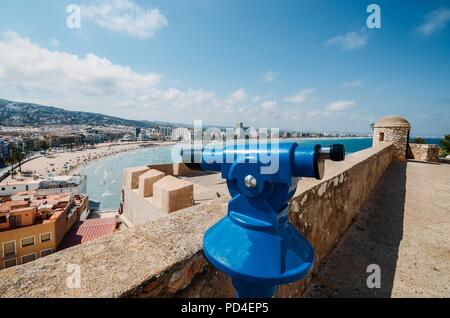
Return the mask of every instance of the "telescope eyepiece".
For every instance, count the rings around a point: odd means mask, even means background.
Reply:
[[[320,151],[320,159],[328,159],[334,161],[344,161],[345,157],[345,148],[343,144],[334,144],[329,147],[322,147]]]
[[[329,148],[331,148],[330,155],[330,159],[333,161],[344,161],[345,157],[345,148],[343,144],[334,144]]]

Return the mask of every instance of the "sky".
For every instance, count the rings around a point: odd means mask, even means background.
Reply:
[[[353,1],[251,0],[176,0],[154,1],[132,0],[57,0],[2,0],[0,4],[0,98],[105,114],[131,119],[162,121],[191,124],[196,120],[202,120],[205,125],[234,126],[237,121],[243,121],[245,126],[311,131],[344,132],[371,132],[370,124],[385,115],[400,115],[410,120],[414,136],[441,136],[450,131],[450,1],[428,0]],[[376,3],[380,9],[381,28],[369,28],[367,6]],[[80,8],[80,27],[76,23],[73,8]]]

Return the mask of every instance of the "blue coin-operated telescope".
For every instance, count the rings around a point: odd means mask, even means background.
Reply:
[[[324,160],[342,161],[345,157],[344,145],[337,144],[327,147],[315,146],[303,147],[295,143],[248,144],[214,145],[199,148],[193,147],[183,149],[181,155],[183,162],[193,169],[221,172],[223,178],[227,180],[228,189],[232,197],[228,205],[228,214],[205,233],[203,245],[204,253],[209,262],[232,278],[232,282],[237,292],[237,297],[251,298],[256,297],[272,297],[275,293],[278,285],[294,282],[306,276],[313,265],[314,255],[313,247],[288,220],[288,202],[294,194],[301,176],[322,179],[324,174]]]

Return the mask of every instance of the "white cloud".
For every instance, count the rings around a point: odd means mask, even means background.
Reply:
[[[243,88],[241,88],[237,90],[230,94],[230,98],[229,99],[230,103],[239,102],[245,101],[247,98],[248,97],[247,94]]]
[[[211,123],[235,122],[242,118],[242,114],[254,112],[249,105],[236,106],[227,102],[229,98],[223,99],[218,98],[215,92],[202,89],[193,89],[181,90],[173,88],[160,88],[161,75],[152,72],[142,73],[136,72],[128,66],[119,65],[93,54],[88,54],[84,57],[42,47],[14,32],[8,32],[0,36],[0,96],[9,99],[63,107],[69,110],[77,110],[95,112],[127,118],[192,123],[194,119],[203,119]],[[231,98],[236,102],[245,100],[259,106],[242,88],[231,94]]]
[[[146,39],[154,37],[160,30],[168,25],[167,18],[162,14],[158,8],[151,9],[149,10],[135,3],[134,0],[96,0],[93,4],[83,5],[81,9],[82,22],[86,21],[94,23],[101,27],[114,32],[125,33],[137,38]]]
[[[312,101],[316,99],[311,95],[316,91],[315,88],[309,88],[307,89],[301,90],[301,91],[294,95],[283,98],[285,102],[296,104],[304,104]]]
[[[329,39],[326,43],[327,45],[340,47],[340,48],[348,50],[352,50],[362,48],[366,46],[368,42],[368,36],[362,32],[359,33],[355,32],[350,32],[343,35],[337,35]]]
[[[182,91],[172,88],[164,89],[158,88],[162,76],[155,73],[139,73],[126,66],[119,65],[93,54],[88,54],[83,57],[41,47],[16,33],[7,31],[0,39],[0,95],[5,97],[17,95],[19,101],[31,101],[58,106],[62,105],[69,109],[91,111],[110,114],[129,118],[144,119],[157,118],[154,111],[159,111],[163,114],[179,111],[193,105],[212,104],[216,103],[215,93],[204,90],[190,90]]]
[[[326,108],[326,110],[334,112],[340,112],[348,110],[354,107],[355,106],[355,102],[350,100],[341,100],[330,103]]]
[[[216,115],[220,118],[227,109],[220,109],[220,102],[215,93],[210,91],[202,90],[194,90],[190,89],[185,91],[171,88],[169,89],[152,89],[145,95],[140,97],[138,101],[133,102],[136,108],[135,111],[136,114],[141,114],[141,118],[152,119],[158,119],[174,122],[192,123],[195,119],[210,120],[211,117]]]
[[[264,99],[260,96],[256,95],[257,96],[253,96],[251,99],[252,102],[254,103],[258,103],[262,101]]]
[[[265,82],[269,83],[274,81],[279,74],[280,73],[272,72],[274,71],[269,71],[265,73],[264,73],[262,77],[262,80]]]
[[[360,79],[355,79],[355,80],[347,82],[343,82],[341,85],[342,87],[347,88],[352,88],[357,87],[362,85],[362,80]]]
[[[423,35],[427,36],[432,34],[445,28],[447,24],[450,20],[450,9],[446,8],[441,8],[433,11],[427,15],[424,23],[417,28],[417,31]]]
[[[306,112],[306,116],[309,118],[319,118],[323,116],[323,112],[319,110],[313,110]]]
[[[265,110],[270,110],[275,109],[277,105],[277,101],[270,100],[272,101],[266,101],[261,104],[262,108],[267,109]]]
[[[283,103],[274,97],[253,95],[241,88],[226,96],[219,96],[213,91],[206,89],[180,89],[167,87],[161,88],[162,75],[150,72],[140,73],[127,66],[116,64],[109,60],[93,54],[82,56],[75,55],[55,49],[45,48],[16,33],[8,32],[0,36],[0,97],[8,99],[61,107],[70,110],[96,112],[126,118],[142,120],[156,120],[191,123],[196,119],[202,119],[205,123],[231,126],[236,122],[244,120],[246,125],[256,127],[267,127],[290,128],[309,130],[319,130],[324,128],[322,114],[329,116],[339,114],[343,117],[339,124],[343,126],[353,124],[347,117],[345,112],[338,113],[325,109],[321,112],[314,112],[315,90],[311,88],[303,90],[293,96],[287,97],[288,103]],[[349,107],[335,104],[330,108],[335,110]],[[169,78],[166,83],[171,83]]]
[[[13,32],[5,32],[0,42],[0,65],[2,80],[19,84],[23,90],[56,91],[67,94],[75,93],[98,96],[128,94],[139,94],[157,85],[160,80],[160,75],[153,73],[147,73],[143,74],[135,72],[128,67],[115,64],[108,60],[89,53],[84,57],[43,48],[27,39]]]

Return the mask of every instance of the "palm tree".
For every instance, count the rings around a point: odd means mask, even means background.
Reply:
[[[9,165],[11,165],[11,170],[10,174],[13,179],[14,177],[14,162],[15,164],[13,157],[11,156],[9,157],[4,161]]]
[[[14,177],[14,166],[17,162],[18,164],[20,173],[21,171],[22,173],[21,166],[21,162],[25,159],[25,155],[21,150],[21,149],[15,147],[11,147],[12,149],[10,152],[11,155],[7,161],[10,165],[11,163],[11,175],[13,179]]]
[[[440,151],[441,153],[441,157],[445,157],[450,154],[450,134],[448,134],[440,141],[441,147]]]
[[[11,165],[11,177],[14,178],[14,170],[15,158],[13,154],[14,152],[14,146],[11,144],[9,144],[8,147],[8,156],[6,160],[5,160],[8,165]]]
[[[48,144],[47,140],[43,139],[41,142],[41,148],[44,152],[45,154],[49,148],[49,144]]]
[[[19,149],[17,149],[18,151],[16,153],[16,157],[19,167],[19,172],[22,173],[21,166],[22,161],[24,160],[26,156],[24,152]]]

